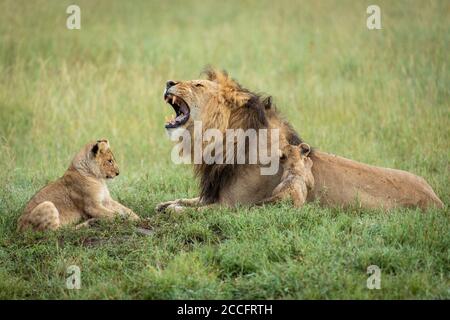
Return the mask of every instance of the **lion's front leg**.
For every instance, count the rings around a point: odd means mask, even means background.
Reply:
[[[161,203],[156,206],[155,210],[158,212],[165,212],[166,210],[171,211],[180,212],[185,210],[186,208],[191,207],[197,207],[202,205],[200,197],[195,197],[197,198],[183,199],[178,199],[171,201]]]

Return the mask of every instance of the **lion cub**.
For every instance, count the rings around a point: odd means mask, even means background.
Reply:
[[[76,155],[68,169],[62,177],[46,186],[39,191],[31,198],[18,222],[18,231],[29,229],[42,231],[47,230],[54,230],[65,225],[78,223],[83,220],[87,220],[76,227],[88,226],[92,222],[98,219],[106,219],[113,218],[118,215],[127,217],[132,220],[139,220],[138,216],[130,209],[112,199],[105,181],[119,175],[119,169],[109,145],[108,140],[98,140],[97,142],[88,144]]]
[[[314,187],[314,178],[311,171],[313,164],[312,160],[308,156],[311,150],[309,145],[305,143],[301,143],[299,146],[291,145],[286,145],[281,153],[280,161],[283,168],[283,173],[281,181],[273,191],[271,196],[259,202],[259,204],[272,203],[291,198],[295,207],[301,207],[306,201],[308,191]]]

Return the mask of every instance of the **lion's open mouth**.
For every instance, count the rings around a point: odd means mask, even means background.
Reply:
[[[175,112],[175,115],[169,120],[165,123],[165,128],[176,128],[183,125],[188,121],[190,114],[190,110],[188,104],[181,98],[167,92],[164,96],[165,101],[171,105]]]

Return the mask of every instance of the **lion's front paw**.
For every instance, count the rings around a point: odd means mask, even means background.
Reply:
[[[169,206],[178,204],[178,200],[175,200],[171,201],[163,202],[159,204],[155,207],[155,211],[158,212],[164,212]]]

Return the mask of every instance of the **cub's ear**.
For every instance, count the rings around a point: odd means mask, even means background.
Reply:
[[[96,143],[103,143],[101,142],[108,144],[109,146],[109,142],[108,139],[100,139],[96,141],[98,142]]]
[[[278,149],[278,155],[280,159],[281,160],[285,160],[287,158],[286,155],[282,150]]]
[[[299,146],[301,155],[307,157],[310,153],[311,149],[309,145],[306,143],[301,143]]]
[[[99,150],[99,144],[98,142],[94,144],[91,150],[91,152],[94,156],[97,155],[97,154]]]
[[[101,140],[97,140],[97,141],[93,146],[91,150],[91,151],[94,156],[98,154],[99,152],[103,152],[102,153],[108,150],[109,148],[109,141],[106,139],[99,139]]]

